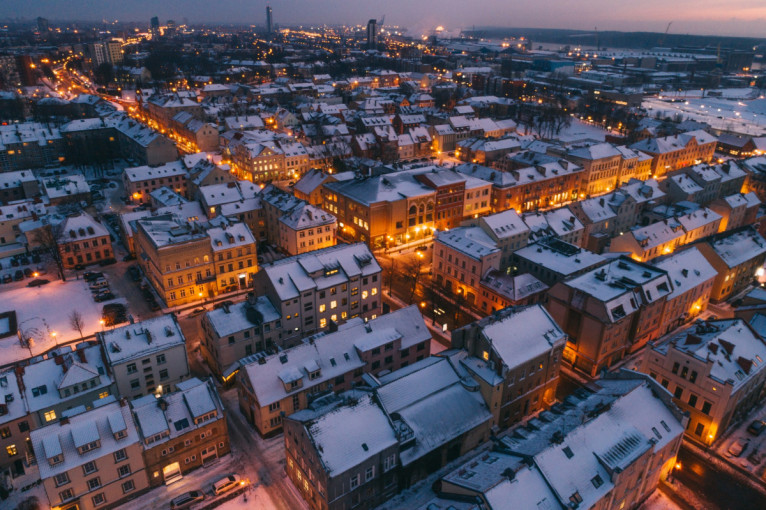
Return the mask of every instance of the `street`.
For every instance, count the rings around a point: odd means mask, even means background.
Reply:
[[[766,499],[762,495],[745,484],[733,478],[730,474],[720,471],[690,450],[682,446],[678,455],[678,461],[681,465],[681,469],[674,472],[673,477],[679,482],[695,493],[699,498],[708,502],[710,510],[735,510],[758,509],[766,508]]]

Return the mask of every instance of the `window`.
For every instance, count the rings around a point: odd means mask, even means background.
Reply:
[[[92,501],[94,506],[98,506],[104,504],[106,501],[106,497],[105,499],[104,493],[99,493],[92,497]]]
[[[707,415],[709,415],[712,405],[710,402],[706,401],[703,404],[702,408],[702,412]]]
[[[117,451],[114,453],[114,458],[115,462],[119,462],[123,460],[127,459],[126,449],[122,449]]]
[[[66,489],[66,490],[59,493],[62,502],[72,499],[74,496],[72,489]]]
[[[677,362],[676,361],[673,365],[672,369],[672,373],[675,374],[677,374],[680,366],[681,365]]]
[[[140,388],[140,384],[139,379],[134,379],[130,381],[130,385],[131,389],[136,389]]]
[[[122,478],[131,474],[131,469],[129,464],[121,465],[118,469],[118,475],[121,479]]]
[[[279,409],[280,407],[280,402],[275,402],[269,405],[269,411],[273,411],[272,412]]]
[[[682,399],[683,389],[682,387],[677,385],[674,393],[674,397],[678,399]]]
[[[168,371],[167,369],[163,369],[159,371],[160,380],[165,380],[169,378]]]
[[[700,436],[701,436],[704,430],[704,426],[703,423],[698,423],[695,429],[695,435]]]
[[[83,471],[85,475],[87,475],[93,473],[97,471],[97,467],[95,462],[94,461],[90,461],[83,465]]]
[[[0,438],[7,438],[11,436],[10,428],[6,427],[1,429],[0,430]]]
[[[365,476],[365,482],[367,482],[373,479],[375,474],[375,466],[371,466],[366,469]]]
[[[161,354],[157,356],[156,359],[158,365],[165,364],[166,362],[166,358],[165,354]]]
[[[599,488],[602,484],[603,486],[603,480],[600,475],[597,474],[594,478],[591,479],[591,481],[595,488]]]
[[[122,489],[123,493],[127,493],[135,489],[134,483],[132,480],[128,480],[122,484]]]
[[[68,476],[68,473],[64,472],[59,474],[54,477],[54,482],[55,480],[56,487],[59,487],[66,484],[70,482],[70,480]]]
[[[54,410],[51,410],[44,413],[44,417],[46,421],[47,422],[54,421],[56,418],[56,414]]]
[[[397,455],[393,454],[388,456],[384,459],[383,466],[384,473],[394,468],[396,464],[396,456]]]
[[[698,398],[696,395],[692,394],[690,394],[688,402],[691,407],[696,407],[697,400]]]
[[[360,476],[361,475],[357,474],[353,476],[352,476],[350,480],[350,490],[354,490],[355,489],[359,486],[360,482]]]
[[[572,458],[574,454],[573,453],[570,447],[566,446],[562,449],[562,450],[568,459]]]
[[[692,370],[689,380],[692,384],[693,383],[696,381],[697,376],[697,372],[693,370]]]
[[[87,482],[88,488],[89,490],[93,490],[100,487],[101,485],[99,476],[91,479],[90,478]]]
[[[128,374],[132,374],[137,372],[137,367],[135,363],[131,363],[127,365],[127,372]]]

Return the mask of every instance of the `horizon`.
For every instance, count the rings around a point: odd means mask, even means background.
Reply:
[[[766,40],[766,4],[758,0],[733,0],[724,5],[714,0],[679,0],[669,5],[661,0],[647,0],[640,4],[617,7],[607,0],[594,0],[579,4],[576,10],[569,9],[564,0],[539,0],[534,8],[523,8],[520,2],[504,2],[500,0],[480,0],[471,4],[454,0],[430,0],[414,3],[403,0],[392,0],[384,6],[363,1],[337,0],[318,2],[307,0],[284,0],[280,2],[237,0],[221,0],[214,6],[201,0],[167,0],[160,5],[150,0],[140,0],[112,5],[105,3],[94,5],[88,0],[71,0],[66,3],[54,0],[34,0],[26,3],[6,2],[0,5],[0,19],[15,21],[32,21],[40,15],[54,22],[82,22],[97,23],[104,20],[148,25],[151,17],[158,16],[163,24],[170,18],[179,23],[218,25],[263,25],[265,21],[265,6],[272,6],[275,24],[286,26],[303,25],[364,25],[369,18],[380,19],[385,16],[388,26],[404,27],[414,35],[424,34],[441,25],[450,33],[473,28],[538,29],[573,30],[608,32],[639,32],[664,33],[670,22],[668,34],[754,38]],[[73,18],[72,12],[87,12],[90,16]]]

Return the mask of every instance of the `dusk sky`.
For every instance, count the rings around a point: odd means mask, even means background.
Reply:
[[[451,31],[476,25],[585,29],[663,32],[668,22],[673,21],[670,33],[728,35],[766,37],[766,1],[760,0],[542,0],[527,2],[516,0],[389,0],[384,2],[369,0],[277,0],[271,2],[275,22],[284,24],[311,23],[365,23],[367,19],[386,15],[386,23],[406,26],[417,35],[441,24]],[[171,18],[181,23],[185,17],[190,22],[227,22],[263,24],[265,0],[46,0],[3,0],[0,4],[0,18],[30,18],[45,16],[52,20],[61,19],[147,21],[156,14],[163,22]]]

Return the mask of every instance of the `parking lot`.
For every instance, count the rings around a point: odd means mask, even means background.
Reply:
[[[714,448],[717,454],[730,462],[751,473],[766,482],[766,427],[764,427],[758,435],[747,429],[753,422],[762,421],[766,422],[766,403],[750,413],[747,418],[740,423],[717,443]]]

